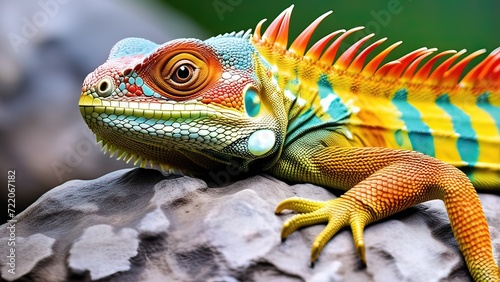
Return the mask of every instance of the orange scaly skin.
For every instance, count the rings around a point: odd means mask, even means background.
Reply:
[[[288,47],[288,27],[293,5],[277,17],[261,36],[262,20],[252,35],[248,32],[226,34],[205,40],[179,39],[160,45],[143,39],[127,38],[116,44],[106,62],[85,79],[80,100],[80,112],[105,149],[128,161],[135,158],[135,163],[158,165],[164,170],[174,170],[196,175],[224,168],[231,164],[244,173],[262,170],[289,181],[307,182],[348,191],[338,199],[322,202],[293,198],[285,200],[278,205],[276,212],[289,209],[302,213],[285,222],[282,232],[283,239],[302,226],[329,222],[312,245],[311,261],[315,261],[330,238],[341,228],[351,226],[358,255],[365,262],[363,230],[366,225],[417,204],[433,199],[443,200],[449,215],[451,227],[473,278],[477,281],[500,281],[500,271],[494,260],[488,226],[475,188],[496,192],[500,186],[500,48],[491,53],[460,79],[465,64],[485,51],[477,51],[454,63],[465,51],[444,51],[422,62],[437,49],[420,48],[399,59],[380,66],[385,56],[401,42],[393,44],[366,63],[366,56],[386,40],[378,40],[364,49],[360,49],[373,35],[366,36],[337,56],[341,42],[348,36],[361,28],[333,32],[317,42],[306,52],[308,41],[316,27],[329,13],[320,16]],[[446,55],[450,57],[433,69],[436,60]]]

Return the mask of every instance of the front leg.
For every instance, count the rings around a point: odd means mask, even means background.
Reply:
[[[342,227],[351,226],[356,247],[361,259],[365,260],[364,251],[363,228],[368,224],[403,210],[413,205],[433,199],[440,199],[444,201],[453,231],[471,274],[476,281],[500,281],[500,271],[493,258],[490,234],[480,201],[473,186],[465,174],[453,166],[417,152],[374,147],[365,147],[361,148],[332,146],[328,147],[309,147],[295,148],[293,157],[285,151],[282,160],[271,170],[275,175],[295,181],[300,181],[349,190],[339,198],[324,202],[318,202],[296,198],[287,199],[278,205],[276,212],[288,209],[302,213],[285,222],[282,232],[282,238],[286,237],[300,227],[327,221],[327,226],[317,237],[312,247],[311,261],[316,260],[325,244]]]

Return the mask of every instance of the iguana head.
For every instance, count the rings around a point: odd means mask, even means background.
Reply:
[[[135,38],[123,39],[112,48],[107,61],[85,78],[79,103],[82,116],[104,147],[113,154],[118,151],[118,157],[128,160],[135,158],[142,166],[147,163],[160,164],[162,168],[202,173],[208,168],[212,169],[231,163],[246,168],[251,161],[260,160],[259,165],[270,163],[280,149],[286,125],[285,111],[275,84],[271,83],[271,72],[250,42],[250,33],[241,32],[222,35],[203,41],[195,39],[178,39],[159,45],[145,39]]]

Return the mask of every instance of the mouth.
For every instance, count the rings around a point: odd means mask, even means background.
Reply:
[[[157,152],[161,149],[169,151],[182,150],[192,150],[201,151],[209,149],[220,150],[229,145],[233,140],[224,134],[233,130],[230,126],[221,125],[217,126],[211,121],[219,118],[222,113],[196,101],[175,102],[165,101],[148,102],[126,99],[111,101],[94,97],[85,93],[80,96],[79,105],[82,116],[90,129],[105,143],[115,145],[119,148],[131,152],[143,151],[141,147],[147,146],[151,147],[150,151]],[[143,155],[148,153],[144,151],[137,155]]]
[[[171,101],[148,101],[143,99],[131,100],[118,100],[110,101],[92,96],[87,94],[81,94],[79,102],[80,111],[83,117],[95,113],[99,114],[132,116],[138,118],[142,117],[148,119],[168,120],[171,119],[192,119],[216,117],[217,113],[215,110],[210,109],[207,105],[198,103],[197,101],[187,101],[182,103]]]

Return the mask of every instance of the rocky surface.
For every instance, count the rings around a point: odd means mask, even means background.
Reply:
[[[365,231],[367,266],[363,265],[357,257],[349,229],[341,231],[326,247],[314,267],[309,266],[310,245],[324,225],[312,226],[294,233],[282,243],[279,235],[282,222],[292,214],[274,215],[276,203],[287,197],[297,196],[327,200],[335,196],[323,188],[308,184],[289,185],[269,176],[256,176],[219,188],[210,188],[205,181],[189,177],[163,174],[153,169],[123,169],[90,181],[74,180],[52,189],[17,217],[13,228],[6,224],[0,228],[0,246],[7,246],[9,237],[15,234],[15,275],[9,272],[9,248],[0,248],[1,275],[4,280],[43,281],[85,281],[89,280],[110,281],[470,281],[470,277],[452,234],[443,204],[438,201],[432,201],[415,207],[381,222],[368,226]],[[481,199],[490,224],[496,258],[500,260],[500,197],[483,193]]]

